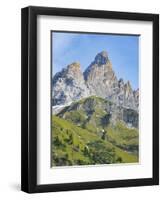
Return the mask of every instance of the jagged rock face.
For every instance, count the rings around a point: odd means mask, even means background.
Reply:
[[[139,118],[138,114],[135,110],[131,109],[124,109],[123,112],[123,121],[131,127],[133,126],[134,127],[138,128],[139,124]]]
[[[128,108],[131,108],[135,110],[139,110],[138,109],[135,98],[134,93],[131,87],[131,85],[129,81],[125,84],[123,80],[124,79],[120,79],[118,82],[118,88],[116,88],[114,93],[112,93],[111,97],[110,95],[110,100],[111,100],[117,104],[117,105]]]
[[[125,84],[124,83],[123,78],[118,81],[116,76],[112,68],[112,65],[108,57],[108,56],[107,52],[103,51],[96,56],[94,61],[91,64],[86,70],[84,73],[84,77],[87,85],[90,90],[91,95],[96,95],[101,97],[106,98],[116,103],[117,105],[126,107],[128,108],[137,109],[136,97],[135,97],[129,81]]]
[[[138,110],[139,104],[139,90],[133,92],[130,82],[124,83],[123,79],[118,80],[112,68],[112,64],[108,57],[107,51],[102,51],[96,55],[94,60],[88,67],[82,75],[80,68],[80,63],[73,63],[67,66],[67,68],[58,73],[53,77],[52,96],[53,101],[52,102],[53,106],[59,105],[63,105],[86,97],[95,95],[109,100],[113,102],[120,107],[124,107],[127,109],[131,109]]]
[[[105,123],[108,124],[116,125],[117,121],[123,121],[129,127],[133,127],[138,128],[138,112],[132,109],[129,109],[122,107],[117,106],[116,104],[104,99],[99,97],[91,96],[80,101],[70,104],[72,105],[67,106],[57,113],[58,116],[67,119],[66,116],[67,112],[68,114],[68,118],[70,113],[75,113],[73,112],[81,113],[86,116],[88,116],[86,118],[82,117],[77,118],[77,120],[83,119],[82,125],[89,122],[95,126],[96,128],[97,123],[105,127]]]
[[[134,96],[133,91],[131,87],[129,80],[125,85],[124,87],[124,91],[125,99],[124,105],[130,108],[136,109],[136,106]]]
[[[61,70],[63,71],[57,73],[53,78],[52,86],[53,84],[52,91],[52,105],[61,105],[69,103],[73,101],[75,101],[85,97],[89,96],[89,91],[86,86],[83,76],[83,75],[80,69],[80,64],[75,62],[70,65],[68,65],[66,69]]]
[[[139,110],[139,89],[138,89],[133,92],[136,106]]]
[[[118,82],[116,77],[112,69],[111,63],[109,59],[108,58],[107,52],[103,51],[96,56],[94,61],[91,64],[86,70],[84,73],[84,77],[86,81],[86,83],[92,95],[96,95],[105,98],[111,95],[115,91],[113,91],[117,86]]]

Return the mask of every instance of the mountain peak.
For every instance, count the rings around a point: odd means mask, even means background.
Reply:
[[[108,53],[106,51],[102,51],[96,55],[94,61],[88,66],[84,72],[84,76],[85,80],[89,79],[89,77],[93,77],[90,79],[96,79],[101,76],[102,76],[103,79],[104,77],[104,73],[106,77],[107,76],[112,76],[113,74],[112,66],[110,61],[108,57]]]
[[[86,69],[83,74],[79,62],[74,62],[70,64],[60,72],[56,73],[56,74],[53,78],[53,89],[52,93],[53,103],[54,106],[61,105],[65,105],[68,103],[79,100],[86,97],[92,96],[96,96],[101,97],[105,99],[108,99],[116,104],[121,106],[125,106],[136,110],[138,109],[139,101],[139,92],[133,92],[132,87],[129,81],[125,83],[123,79],[121,78],[118,80],[114,71],[112,68],[111,62],[106,51],[102,51],[96,55],[94,60]]]
[[[103,52],[98,53],[95,58],[95,63],[99,65],[104,65],[108,63],[109,62],[110,62],[108,57],[108,53],[105,51],[101,51]]]
[[[80,68],[80,63],[78,62],[74,62],[68,65],[69,68],[73,67]]]
[[[127,81],[126,85],[125,83],[126,87],[127,88],[132,89],[130,81]]]
[[[79,79],[83,78],[83,75],[81,70],[80,63],[78,62],[74,62],[70,64],[69,64],[66,69],[66,71],[67,75],[72,77],[73,78],[78,78],[76,79],[80,78]]]
[[[70,102],[78,100],[83,98],[89,96],[89,92],[86,86],[83,75],[80,68],[80,63],[76,62],[74,62],[70,64],[60,72],[57,73],[53,78],[53,89],[52,94],[53,102],[52,102],[54,106],[69,104]]]
[[[70,64],[67,66],[68,72],[70,70],[71,71],[75,71],[73,72],[78,71],[80,71],[80,63],[78,62],[74,62]]]

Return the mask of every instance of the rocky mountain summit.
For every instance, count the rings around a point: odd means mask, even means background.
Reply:
[[[83,74],[82,73],[80,67],[80,63],[75,62],[69,65],[60,72],[56,73],[57,74],[53,77],[52,84],[52,105],[62,105],[67,104],[85,97],[90,96],[90,94],[89,90],[86,85]]]
[[[75,62],[69,65],[60,72],[56,73],[53,78],[52,83],[52,105],[57,106],[69,104],[74,101],[77,101],[83,98],[91,96],[96,96],[101,97],[110,101],[111,101],[119,107],[122,107],[135,110],[137,111],[139,106],[139,90],[133,91],[130,82],[124,83],[122,78],[118,80],[114,71],[110,60],[106,51],[102,51],[96,55],[94,61],[88,66],[83,74],[79,63]]]

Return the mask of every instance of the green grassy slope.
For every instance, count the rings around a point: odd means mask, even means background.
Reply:
[[[113,144],[120,148],[136,155],[138,155],[139,141],[139,137],[138,130],[134,128],[127,128],[124,123],[120,122],[117,122],[116,126],[110,126],[106,129],[107,133],[107,139]]]
[[[53,115],[52,118],[52,166],[59,166],[80,165],[99,164],[122,163],[127,163],[138,162],[138,157],[135,155],[128,152],[121,148],[120,144],[127,140],[122,137],[126,135],[121,134],[121,128],[127,134],[124,127],[120,124],[117,127],[117,129],[113,128],[108,129],[107,133],[107,137],[102,139],[101,135],[98,135],[96,131],[93,131],[94,128],[87,128],[82,126],[81,121],[85,118],[85,114],[81,112],[75,112],[74,110],[74,114],[70,115],[72,119],[63,119],[59,117]],[[114,130],[117,136],[115,138]],[[78,118],[78,121],[73,122]],[[133,130],[133,136],[135,133]],[[126,136],[128,139],[127,135]]]
[[[72,104],[72,105],[67,107],[61,111],[58,115],[61,118],[63,118],[68,121],[83,129],[87,130],[89,132],[96,134],[101,137],[102,137],[102,131],[104,130],[106,133],[105,139],[112,143],[113,145],[118,147],[125,151],[127,151],[134,154],[134,155],[138,155],[139,138],[138,129],[134,128],[128,128],[124,122],[122,121],[117,121],[113,124],[111,121],[111,116],[109,112],[107,110],[111,105],[112,103],[106,100],[99,97],[92,96],[81,100]]]

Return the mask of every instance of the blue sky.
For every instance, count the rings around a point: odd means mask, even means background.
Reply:
[[[80,62],[82,71],[86,69],[94,59],[97,54],[98,53],[104,50],[108,52],[109,59],[111,60],[113,68],[117,77],[122,78],[126,81],[130,81],[133,89],[138,89],[138,60],[139,40],[139,36],[130,35],[98,34],[74,33],[52,32],[52,70],[53,76],[56,72],[60,71],[68,65],[75,61]]]

